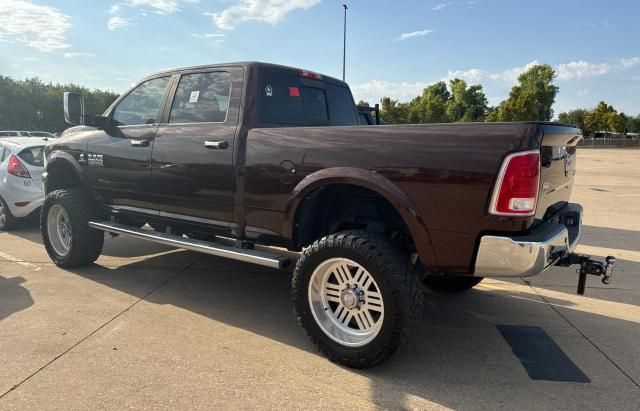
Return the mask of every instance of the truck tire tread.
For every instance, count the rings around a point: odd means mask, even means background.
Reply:
[[[82,190],[74,189],[62,189],[51,192],[46,196],[42,209],[40,225],[46,251],[54,263],[59,267],[68,268],[87,265],[94,262],[101,254],[104,242],[104,232],[90,228],[88,224],[94,213],[94,208],[90,201]],[[72,245],[67,255],[61,256],[56,253],[50,243],[47,230],[47,217],[49,209],[54,204],[61,204],[68,213],[73,228]]]
[[[296,266],[292,280],[292,296],[297,320],[311,340],[325,356],[334,362],[353,368],[368,368],[383,361],[395,352],[400,345],[407,339],[413,327],[422,316],[424,295],[421,286],[408,258],[398,251],[384,237],[359,230],[353,230],[333,234],[316,241],[304,251]],[[317,256],[329,250],[346,250],[359,256],[363,262],[377,269],[376,281],[389,289],[393,300],[388,306],[393,309],[389,314],[392,319],[390,332],[380,334],[370,343],[357,349],[347,348],[331,341],[315,323],[308,304],[308,284],[312,272],[319,263]],[[385,321],[389,318],[385,312]]]

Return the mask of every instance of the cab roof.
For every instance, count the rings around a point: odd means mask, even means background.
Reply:
[[[155,73],[146,77],[147,78],[153,77],[164,74],[171,74],[182,71],[203,70],[214,68],[231,67],[231,66],[242,67],[246,69],[254,69],[269,68],[273,69],[297,71],[303,70],[311,72],[314,71],[301,68],[282,65],[271,63],[255,61],[244,61],[242,62],[237,62],[221,63],[177,68],[170,69]],[[333,77],[318,73],[321,75],[323,80],[328,80],[333,82],[344,83],[343,81]]]

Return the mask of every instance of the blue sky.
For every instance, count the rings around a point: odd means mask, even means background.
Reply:
[[[347,80],[356,96],[373,103],[385,95],[405,101],[419,94],[425,86],[439,80],[457,77],[483,85],[490,102],[496,104],[506,97],[518,74],[528,65],[538,62],[551,64],[559,74],[556,83],[561,88],[554,107],[557,112],[578,107],[590,108],[603,99],[620,110],[633,115],[640,113],[640,2],[627,0],[592,1],[566,0],[451,0],[372,1],[348,0]],[[342,73],[342,1],[320,0],[56,0],[0,0],[0,74],[18,78],[37,76],[46,81],[69,82],[121,92],[146,75],[165,68],[232,61],[259,60],[306,68],[337,77]]]

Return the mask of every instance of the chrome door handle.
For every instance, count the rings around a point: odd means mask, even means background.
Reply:
[[[138,147],[146,147],[150,145],[149,140],[130,140],[130,142],[131,146]]]
[[[211,149],[225,149],[229,146],[227,141],[205,141],[204,144],[205,147]]]

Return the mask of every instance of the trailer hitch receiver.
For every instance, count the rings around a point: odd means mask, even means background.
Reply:
[[[611,256],[606,257],[605,262],[593,260],[587,255],[572,253],[558,261],[557,265],[567,267],[571,265],[577,264],[581,267],[577,271],[579,275],[577,290],[577,294],[584,295],[586,286],[587,275],[591,275],[602,276],[602,284],[610,284],[613,272],[613,268],[616,261],[615,257]]]

